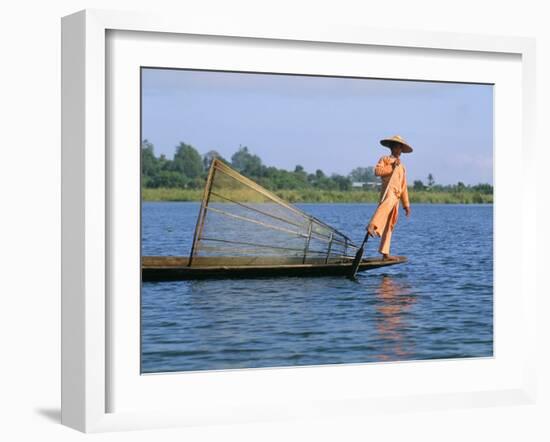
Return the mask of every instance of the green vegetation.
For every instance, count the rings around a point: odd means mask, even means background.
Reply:
[[[205,179],[209,167],[213,158],[218,158],[287,201],[294,203],[305,202],[378,202],[379,194],[375,187],[380,183],[379,178],[375,176],[373,167],[357,167],[346,176],[334,174],[327,176],[321,169],[312,173],[307,173],[301,165],[297,165],[293,172],[264,165],[259,157],[251,153],[247,147],[240,146],[229,162],[215,151],[210,151],[202,155],[192,146],[182,142],[176,148],[173,159],[168,159],[164,155],[156,156],[152,144],[145,139],[142,143],[142,197],[144,201],[201,201]],[[454,185],[443,186],[436,184],[434,177],[430,172],[425,185],[421,180],[415,180],[409,188],[409,198],[412,203],[437,203],[450,204],[493,203],[493,186],[486,184],[468,186],[461,182]],[[235,194],[234,199],[238,200],[239,196]]]
[[[291,203],[300,203],[304,202],[317,203],[374,203],[378,201],[379,193],[375,191],[352,190],[348,191],[300,190],[280,190],[275,192],[278,196]],[[412,203],[462,204],[482,203],[489,204],[493,203],[493,196],[474,192],[457,193],[451,192],[434,192],[409,190],[409,198]],[[143,188],[142,193],[143,201],[200,201],[203,194],[202,190],[194,189],[166,188]],[[238,196],[232,195],[230,191],[225,194],[232,199],[239,200]]]
[[[194,189],[167,188],[159,187],[161,188],[142,188],[142,199],[145,201],[201,201],[203,194],[202,190]]]

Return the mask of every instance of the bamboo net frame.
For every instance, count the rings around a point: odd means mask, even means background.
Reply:
[[[329,263],[346,261],[354,256],[357,246],[345,235],[331,226],[287,202],[258,184],[238,172],[220,160],[214,159],[211,164],[207,178],[196,226],[188,266],[194,266],[199,257],[220,258],[208,261],[217,265],[223,265],[223,257],[255,257],[262,258],[264,262],[272,256],[279,263],[286,258],[293,263],[324,262]]]

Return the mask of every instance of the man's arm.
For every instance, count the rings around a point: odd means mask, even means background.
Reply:
[[[391,174],[393,170],[393,160],[389,156],[385,156],[381,158],[380,159],[376,165],[374,171],[375,175],[381,177],[386,176]]]
[[[410,205],[408,193],[408,189],[406,175],[405,169],[402,170],[404,171],[401,195],[401,201],[404,209],[406,213],[406,216],[410,216]]]

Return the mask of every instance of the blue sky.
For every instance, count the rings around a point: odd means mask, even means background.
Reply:
[[[326,174],[338,173],[346,175],[355,167],[373,166],[381,156],[390,152],[379,144],[379,139],[398,134],[405,138],[414,149],[413,153],[403,155],[410,183],[418,178],[426,181],[427,174],[432,173],[437,184],[454,184],[461,181],[467,184],[493,183],[493,86],[486,85],[285,75],[153,69],[142,69],[142,138],[154,143],[156,155],[162,153],[171,158],[177,144],[181,141],[192,145],[202,154],[215,149],[227,159],[242,145],[259,156],[266,165],[292,170],[300,163],[309,173],[321,168]]]

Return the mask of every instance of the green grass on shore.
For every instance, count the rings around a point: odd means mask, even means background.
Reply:
[[[281,198],[292,203],[365,203],[369,202],[374,203],[378,201],[379,193],[375,191],[364,191],[360,190],[344,191],[314,190],[280,190],[275,193]],[[493,195],[470,191],[464,192],[447,192],[417,191],[409,190],[409,198],[411,203],[461,204],[493,203]],[[201,201],[203,194],[203,189],[157,188],[142,188],[142,197],[144,201]],[[235,195],[232,199],[243,201],[242,197]],[[229,198],[233,195],[227,194]]]

